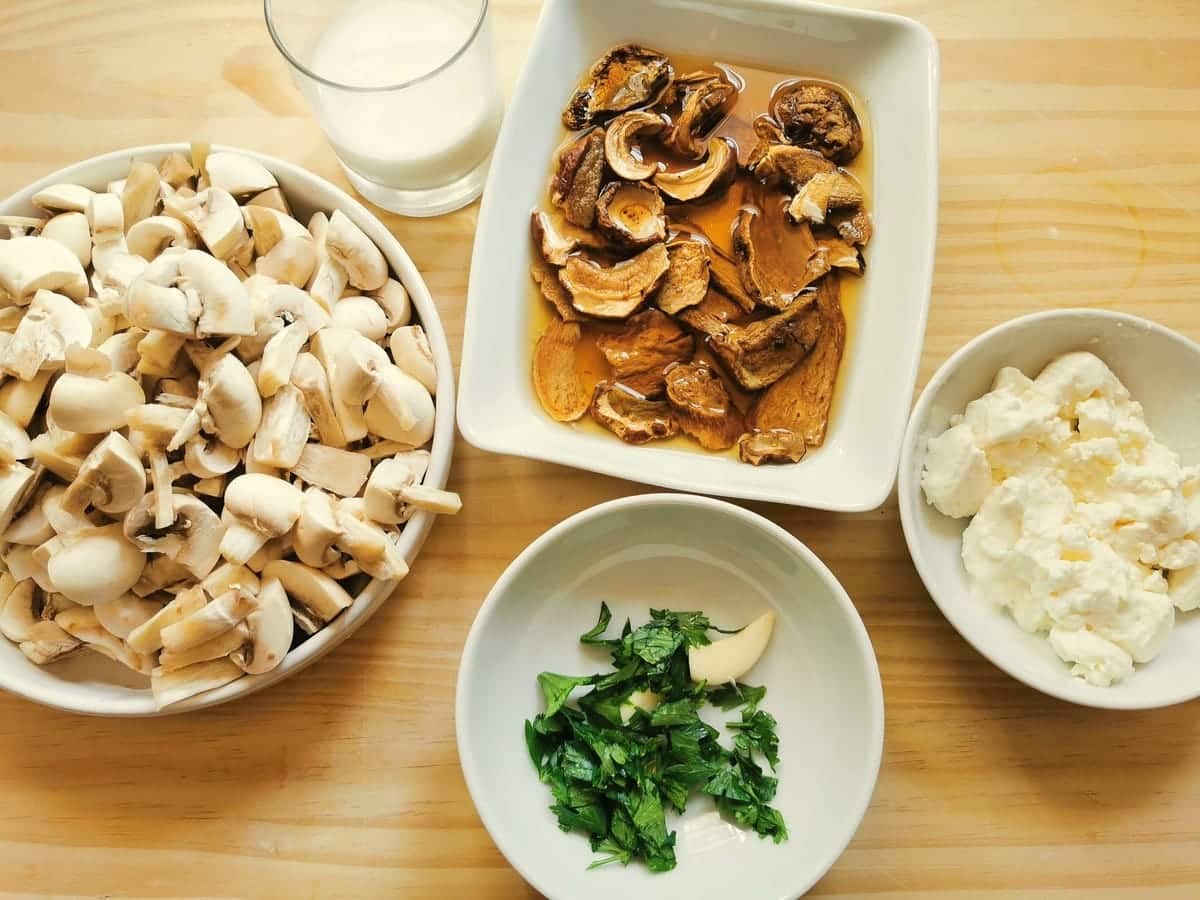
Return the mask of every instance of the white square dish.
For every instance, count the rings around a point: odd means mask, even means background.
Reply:
[[[547,0],[502,129],[481,210],[474,249],[463,350],[458,415],[461,432],[470,443],[484,450],[535,458],[674,489],[843,511],[862,511],[880,506],[894,485],[903,432],[915,382],[929,304],[936,230],[938,53],[934,37],[920,24],[892,15],[839,9],[791,0],[746,0],[734,3],[699,0]],[[668,53],[684,53],[780,71],[812,75],[844,84],[860,99],[872,139],[873,182],[869,187],[876,234],[866,252],[868,267],[841,370],[831,425],[825,444],[798,465],[755,468],[728,456],[622,443],[617,437],[555,422],[542,411],[532,388],[530,370],[532,346],[529,215],[544,196],[553,153],[562,136],[559,114],[582,74],[608,47],[632,40]]]

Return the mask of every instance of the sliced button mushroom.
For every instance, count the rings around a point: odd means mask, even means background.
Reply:
[[[35,193],[31,200],[34,205],[47,210],[59,212],[67,211],[80,212],[85,212],[94,193],[88,188],[79,185],[63,183],[49,186]]]
[[[276,578],[270,578],[264,581],[255,601],[255,608],[246,619],[250,640],[230,655],[231,660],[248,674],[263,674],[276,668],[290,649],[294,631],[294,622],[288,598],[281,582]]]
[[[15,460],[0,468],[0,534],[7,530],[13,518],[36,489],[38,478],[34,470]]]
[[[132,593],[126,593],[115,599],[94,604],[92,608],[100,624],[115,637],[126,640],[133,631],[146,623],[162,609],[162,604],[151,599],[142,598]]]
[[[199,296],[185,291],[175,286],[181,277],[180,267],[184,254],[191,251],[179,248],[161,252],[130,285],[126,294],[124,313],[130,323],[143,329],[165,331],[185,337],[194,336],[198,319],[203,311]]]
[[[173,560],[161,555],[151,555],[141,576],[131,591],[136,595],[146,597],[162,592],[173,596],[182,591],[191,580],[191,576],[187,569]]]
[[[93,609],[86,607],[77,607],[60,612],[53,621],[66,632],[83,643],[89,648],[144,675],[150,675],[153,665],[151,657],[132,650],[124,641],[112,634],[102,625]]]
[[[591,398],[576,368],[576,350],[583,336],[579,323],[556,321],[551,323],[535,344],[533,359],[533,379],[535,391],[544,410],[554,419],[561,422],[576,421],[588,411]]]
[[[277,285],[270,279],[257,275],[242,284],[251,298],[252,307],[254,311],[255,329],[253,336],[243,337],[237,348],[238,356],[248,363],[260,357],[270,339],[285,327],[296,322],[304,322],[311,335],[330,324],[330,314],[306,292],[288,284]]]
[[[600,318],[623,319],[635,311],[658,285],[669,267],[669,260],[665,245],[659,242],[632,258],[608,267],[603,267],[594,261],[581,256],[572,256],[558,274],[564,287],[570,292],[574,308],[582,313]]]
[[[195,612],[175,623],[164,627],[161,632],[163,650],[175,653],[197,646],[234,628],[254,610],[254,596],[240,587],[236,587],[209,602]]]
[[[770,431],[757,431],[743,435],[737,442],[740,461],[754,465],[795,463],[802,460],[806,453],[807,446],[803,436],[786,429],[778,429]]]
[[[379,371],[392,365],[384,350],[351,329],[330,327],[320,330],[312,336],[310,343],[311,352],[323,367],[329,382],[335,413],[345,441],[356,441],[366,436],[367,432],[363,409],[366,399],[377,388]]]
[[[91,434],[101,434],[124,427],[129,409],[145,403],[146,398],[139,382],[124,372],[110,371],[97,374],[85,374],[72,370],[68,355],[68,371],[58,378],[50,392],[49,405],[50,414],[59,426],[70,431]],[[107,364],[107,357],[100,354]]]
[[[167,446],[168,453],[181,447],[201,429],[214,434],[225,444],[234,449],[246,447],[254,437],[262,418],[262,403],[254,378],[243,364],[232,354],[224,353],[207,362],[201,373],[196,405],[186,415],[186,423],[172,437]]]
[[[812,297],[797,300],[781,313],[740,326],[728,327],[709,337],[709,347],[743,388],[749,390],[760,390],[776,382],[794,368],[816,345],[822,333],[823,324]]]
[[[88,282],[79,259],[72,250],[55,240],[41,236],[22,236],[0,241],[0,299],[7,305],[27,306],[39,291],[52,291],[80,302],[88,295]]]
[[[150,654],[162,648],[161,632],[165,628],[184,620],[203,608],[207,601],[207,596],[200,586],[196,585],[182,591],[172,600],[145,622],[133,629],[127,637],[127,644],[136,652]]]
[[[675,320],[656,309],[649,309],[630,317],[619,332],[603,334],[596,339],[596,345],[604,355],[611,369],[612,379],[629,389],[648,398],[661,397],[665,389],[665,373],[670,366],[692,359],[695,340],[677,324]]]
[[[387,580],[401,579],[408,574],[409,566],[386,531],[367,517],[361,499],[354,498],[340,500],[334,507],[339,533],[334,545],[355,560],[363,571],[372,577]]]
[[[160,196],[160,177],[156,168],[148,163],[135,160],[131,165],[121,195],[124,223],[124,228],[127,232],[131,227],[153,215]]]
[[[264,256],[282,241],[292,238],[299,238],[314,243],[313,235],[299,222],[289,215],[267,207],[252,205],[242,207],[243,218],[253,237],[255,255]]]
[[[304,493],[301,503],[300,514],[294,527],[294,550],[301,563],[314,568],[322,568],[337,561],[340,556],[332,546],[340,533],[336,518],[334,500],[330,495],[317,487],[309,487]]]
[[[200,437],[195,437],[187,442],[184,449],[184,463],[188,473],[200,479],[213,478],[227,474],[235,468],[241,460],[239,452],[215,439],[206,440]]]
[[[0,455],[16,460],[22,460],[29,459],[32,455],[32,443],[25,429],[7,414],[0,411]]]
[[[654,183],[662,193],[679,202],[688,202],[715,197],[728,188],[733,181],[737,171],[737,157],[730,143],[722,138],[712,138],[708,141],[706,159],[698,166],[675,172],[661,172],[654,176]]]
[[[149,262],[153,261],[165,250],[172,247],[189,248],[195,245],[185,224],[176,219],[168,216],[159,215],[145,218],[132,225],[126,235],[126,243],[129,252]]]
[[[628,443],[641,444],[654,440],[672,437],[677,433],[678,427],[669,402],[646,400],[622,388],[602,384],[597,387],[590,409],[591,416],[598,423]]]
[[[12,544],[31,546],[37,546],[54,537],[56,533],[45,513],[44,494],[40,497],[34,497],[28,508],[16,518],[3,534],[2,541]]]
[[[31,578],[13,581],[8,587],[8,591],[4,602],[0,606],[0,633],[16,644],[30,639],[30,631],[40,621],[44,602],[44,595]]]
[[[256,379],[260,393],[265,398],[273,397],[279,390],[290,381],[296,360],[310,336],[309,327],[302,321],[297,321],[283,328],[269,340],[264,348]]]
[[[655,135],[661,133],[668,124],[662,115],[646,111],[634,111],[620,114],[607,127],[605,133],[605,156],[609,166],[617,176],[628,181],[639,181],[652,177],[658,170],[658,164],[645,159],[635,139],[644,134]]]
[[[174,372],[178,356],[186,341],[185,336],[161,330],[155,329],[145,332],[137,343],[136,350],[139,358],[136,367],[136,373],[153,377],[170,377]]]
[[[59,592],[76,603],[92,604],[116,598],[129,591],[138,580],[145,565],[145,557],[136,546],[125,538],[120,522],[60,537],[64,544],[63,548],[50,557],[47,567],[50,578]]]
[[[254,311],[243,285],[229,269],[212,256],[199,250],[186,250],[181,257],[179,264],[179,286],[187,293],[195,293],[200,299],[202,310],[196,322],[195,336],[202,339],[210,336],[251,335],[255,333]]]
[[[372,341],[380,341],[388,334],[387,315],[374,299],[364,296],[353,296],[340,299],[334,306],[331,321],[332,326],[353,329]]]
[[[418,465],[413,464],[410,457],[402,456],[380,462],[371,473],[363,498],[365,514],[374,521],[386,524],[399,524],[407,521],[413,509],[422,509],[441,514],[456,514],[461,508],[461,499],[457,494],[421,484],[428,458],[428,455],[418,457]]]
[[[269,540],[285,533],[294,525],[299,515],[302,491],[290,483],[264,474],[244,474],[232,480],[228,485],[225,497],[225,514],[232,519],[221,541],[220,554],[230,562],[242,565]]]
[[[182,493],[174,493],[171,498],[171,518],[166,526],[158,527],[155,515],[155,498],[147,493],[126,515],[123,527],[125,537],[144,553],[160,553],[184,567],[195,578],[204,578],[212,571],[219,559],[225,528],[216,513],[197,497]]]
[[[288,470],[292,469],[300,459],[308,438],[311,424],[302,393],[293,385],[285,384],[268,399],[263,407],[262,419],[248,454],[260,465]]]
[[[371,460],[358,453],[314,443],[304,445],[297,462],[291,469],[291,474],[307,484],[322,488],[343,497],[355,497],[366,482],[371,470]]]
[[[551,201],[563,209],[563,215],[570,224],[583,228],[590,228],[595,221],[596,203],[603,181],[605,166],[604,135],[598,129],[583,136],[561,150],[558,155],[555,174],[551,187]]]
[[[668,246],[669,268],[655,295],[655,303],[663,312],[672,315],[702,302],[708,291],[710,276],[710,256],[706,245],[698,241],[689,240],[676,243]]]
[[[704,154],[703,136],[730,110],[737,97],[738,89],[719,72],[702,70],[678,77],[670,88],[681,108],[671,127],[663,139],[664,145],[685,156],[698,158]]]
[[[95,193],[90,199],[86,214],[93,238],[93,256],[96,260],[103,253],[124,250],[125,222],[124,210],[119,192]]]
[[[388,264],[382,253],[360,228],[340,210],[335,210],[330,217],[325,237],[325,246],[330,257],[346,271],[349,284],[362,290],[377,290],[384,285],[388,277]]]
[[[326,625],[342,611],[352,605],[353,599],[335,580],[318,570],[302,564],[285,560],[277,560],[267,564],[261,575],[263,580],[278,579],[288,596],[296,623],[307,634],[312,634]]]
[[[389,278],[382,287],[368,294],[377,301],[385,312],[389,330],[410,323],[412,316],[411,300],[405,287],[397,280]]]
[[[209,596],[219,596],[238,586],[252,594],[258,594],[261,584],[258,576],[246,566],[223,562],[201,581],[200,585]]]
[[[9,379],[0,386],[0,411],[23,428],[29,427],[41,403],[45,389],[54,371],[47,369],[37,373],[30,380]]]
[[[126,438],[117,431],[106,436],[85,458],[74,481],[67,488],[61,505],[67,514],[82,515],[90,506],[113,515],[123,513],[132,508],[145,493],[146,479],[140,457]]]
[[[163,204],[167,213],[190,223],[212,255],[221,260],[226,260],[242,245],[248,236],[244,226],[241,210],[236,201],[230,193],[219,188],[210,187],[189,198],[179,199],[173,204]]]
[[[178,189],[185,185],[198,174],[196,170],[186,156],[178,152],[172,152],[163,158],[158,169],[161,179],[173,188]]]
[[[201,693],[222,687],[242,677],[245,673],[227,658],[208,661],[168,672],[156,671],[151,675],[151,688],[158,709],[161,710]]]
[[[367,404],[364,419],[369,432],[385,439],[397,441],[413,447],[421,446],[432,439],[435,425],[435,407],[429,391],[417,380],[394,365],[389,364],[381,370],[377,387]]]
[[[91,263],[92,239],[86,216],[80,212],[62,212],[46,222],[41,232],[41,236],[59,243],[71,251],[85,268]]]
[[[615,244],[631,249],[642,249],[665,240],[667,227],[662,198],[653,186],[641,183],[612,182],[599,193],[596,203],[596,224],[601,233]]]
[[[277,180],[264,166],[255,160],[242,154],[228,151],[216,151],[208,154],[204,166],[210,185],[223,190],[234,196],[244,196],[248,194],[257,194],[278,186]]]
[[[397,367],[420,382],[430,394],[436,394],[437,386],[437,373],[430,345],[424,329],[418,324],[395,329],[389,338],[389,347],[394,362]]]
[[[745,430],[745,423],[740,412],[733,403],[721,378],[713,369],[703,362],[694,362],[674,366],[666,375],[666,395],[675,413],[675,417],[681,430],[709,450],[730,449]]]
[[[239,650],[250,641],[250,633],[246,622],[242,622],[231,629],[187,649],[175,651],[165,650],[158,656],[158,668],[163,673],[167,673],[200,663],[229,656]]]
[[[330,385],[324,368],[314,355],[306,352],[298,355],[292,369],[291,381],[302,393],[306,407],[322,443],[330,446],[339,447],[345,446],[347,440],[336,415]]]
[[[59,485],[51,485],[42,496],[40,506],[47,521],[57,535],[62,536],[94,527],[97,523],[87,516],[70,512],[65,509],[66,487]]]
[[[282,240],[263,256],[259,257],[255,265],[256,273],[273,278],[282,283],[287,283],[299,288],[308,284],[318,266],[318,258],[312,241],[307,235],[303,238],[295,237]]]
[[[623,44],[612,49],[593,64],[584,83],[571,97],[562,115],[563,124],[570,130],[577,130],[616,113],[647,104],[656,98],[669,83],[673,74],[670,62],[667,57],[657,51],[634,44]]]
[[[37,665],[46,665],[64,658],[82,646],[82,642],[73,637],[52,621],[39,621],[29,629],[26,640],[20,642],[19,648],[26,658]]]

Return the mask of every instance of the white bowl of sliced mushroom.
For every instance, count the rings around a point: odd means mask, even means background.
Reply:
[[[424,281],[399,243],[365,208],[329,182],[289,163],[246,151],[185,144],[165,144],[117,151],[64,168],[0,203],[0,629],[0,686],[50,706],[98,715],[137,716],[207,707],[273,684],[331,650],[371,616],[409,569],[438,512],[456,512],[459,498],[444,490],[453,447],[453,373],[444,333]]]

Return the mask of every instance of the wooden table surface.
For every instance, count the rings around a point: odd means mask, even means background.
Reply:
[[[370,624],[324,661],[267,692],[208,712],[158,720],[118,721],[73,717],[0,695],[0,892],[43,895],[511,898],[531,895],[483,830],[467,794],[454,747],[453,694],[459,654],[476,609],[503,568],[538,534],[577,510],[643,489],[623,481],[478,452],[459,441],[452,482],[467,504],[458,519],[438,523],[412,575]],[[1082,304],[1138,312],[1200,338],[1200,12],[1195,0],[881,0],[861,4],[917,17],[933,28],[942,46],[941,223],[933,302],[921,371],[922,383],[948,354],[984,328],[1030,310]],[[813,894],[840,897],[1200,897],[1200,704],[1128,714],[1079,709],[1041,696],[993,668],[959,638],[929,600],[907,556],[894,499],[872,514],[840,515],[753,504],[811,546],[830,565],[856,602],[877,650],[887,702],[886,749],[875,798],[854,842]],[[256,0],[3,0],[0,35],[0,196],[69,162],[121,146],[200,137],[277,154],[342,183],[336,163],[269,41]],[[384,217],[425,273],[458,356],[476,205],[429,222]],[[511,84],[530,37],[538,0],[493,0],[503,79]]]

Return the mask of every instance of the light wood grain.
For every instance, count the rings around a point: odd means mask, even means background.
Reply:
[[[206,713],[155,721],[109,721],[68,717],[12,697],[0,696],[0,891],[14,894],[116,896],[511,898],[530,895],[485,834],[466,793],[454,746],[453,693],[458,655],[477,606],[506,564],[542,530],[590,504],[639,491],[629,483],[475,451],[460,442],[452,482],[467,503],[460,517],[437,525],[412,575],[369,625],[325,661],[263,694]],[[1136,311],[1200,338],[1200,9],[1193,0],[881,0],[858,4],[918,17],[937,33],[942,51],[941,222],[934,295],[921,378],[972,335],[1019,313],[1067,304]],[[929,600],[907,557],[894,500],[876,512],[851,516],[755,505],[809,544],[841,578],[865,620],[879,656],[887,703],[887,749],[875,799],[854,842],[814,893],[821,896],[1043,898],[1200,897],[1200,704],[1130,715],[1074,708],[1043,697],[1001,674],[960,640]],[[290,83],[253,0],[59,0],[5,0],[0,24],[0,196],[70,161],[122,146],[200,136],[280,155],[344,184],[332,154]],[[426,274],[457,356],[477,206],[431,222],[383,216]],[[540,6],[535,0],[494,0],[502,76],[511,85]]]

